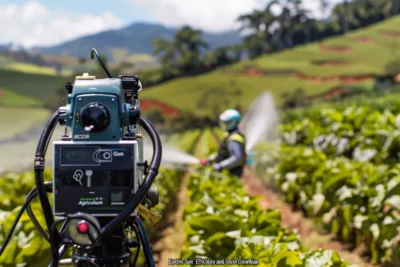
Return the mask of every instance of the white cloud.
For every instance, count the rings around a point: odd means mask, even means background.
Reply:
[[[30,47],[38,45],[43,46],[47,46],[57,44],[84,35],[98,32],[109,29],[121,27],[123,23],[116,17],[109,12],[105,12],[100,16],[96,16],[88,14],[77,14],[67,13],[61,10],[51,10],[37,2],[28,2],[21,6],[13,4],[4,6],[0,6],[0,43],[6,43],[11,42],[20,44],[26,47]]]
[[[311,11],[312,16],[318,19],[322,19],[323,18],[320,5],[320,1],[316,0],[303,0],[303,6],[307,9]],[[327,16],[331,11],[335,5],[341,2],[343,2],[343,0],[330,0],[327,8],[325,16]]]
[[[193,27],[211,32],[219,32],[227,30],[237,29],[240,25],[235,21],[240,15],[248,13],[256,9],[260,10],[266,7],[269,0],[126,0],[132,3],[141,5],[147,8],[152,15],[161,23],[168,26],[181,26],[187,24]],[[317,18],[321,18],[321,12],[318,0],[303,0],[304,6],[311,11],[311,15]],[[331,6],[339,2],[344,0],[330,0]],[[273,12],[279,12],[279,8],[274,5]]]
[[[147,8],[154,18],[164,25],[177,27],[186,24],[199,29],[206,30],[209,32],[219,32],[233,29],[239,26],[236,20],[241,14],[249,13],[255,9],[259,9],[265,6],[266,0],[128,0],[134,4],[139,4]]]

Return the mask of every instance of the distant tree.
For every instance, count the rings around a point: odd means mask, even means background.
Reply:
[[[391,16],[394,16],[400,13],[400,0],[392,0],[388,2],[392,3],[391,4]]]
[[[208,45],[201,38],[201,31],[195,30],[188,26],[185,26],[176,33],[174,37],[173,46],[175,50],[179,55],[178,65],[180,69],[184,72],[194,72],[198,71],[201,67],[201,49],[207,49]]]
[[[213,52],[215,60],[217,66],[220,66],[228,64],[232,62],[234,60],[231,60],[231,59],[228,52],[229,52],[228,47],[220,47],[222,48],[218,48]]]
[[[154,49],[153,50],[153,54],[159,57],[162,64],[167,65],[176,65],[177,61],[176,62],[175,50],[171,42],[165,39],[156,39],[154,40],[153,41],[153,45]]]
[[[271,1],[264,10],[260,11],[255,11],[249,14],[245,14],[238,17],[237,21],[243,24],[238,31],[249,31],[250,33],[245,39],[243,43],[243,47],[248,53],[251,58],[253,58],[267,52],[270,47],[268,43],[269,31],[270,26],[276,21],[276,17],[272,14],[271,9],[272,5],[278,4],[278,1]]]
[[[347,1],[349,0],[345,0],[344,2],[337,5],[335,7],[333,10],[333,14],[335,17],[337,22],[340,26],[342,34],[343,33],[345,33],[349,31],[352,25],[355,26],[359,26],[360,21],[356,18],[356,10],[358,10],[360,15],[360,9],[355,9],[356,4],[352,5]],[[366,10],[365,14],[368,14]]]
[[[192,73],[198,72],[202,67],[202,60],[201,55],[202,49],[207,49],[207,44],[201,38],[201,31],[195,30],[188,26],[184,26],[176,33],[172,41],[164,39],[158,39],[153,41],[154,51],[155,55],[159,56],[164,69],[171,67],[178,69],[181,74]]]
[[[231,57],[233,61],[240,61],[242,57],[243,49],[242,45],[230,45],[226,48],[228,48],[228,52],[230,55],[230,59]]]
[[[204,56],[203,59],[203,65],[206,69],[210,69],[214,68],[217,64],[217,62],[215,58],[214,53],[213,51],[206,51]]]
[[[382,10],[385,17],[395,16],[396,15],[400,13],[400,0],[377,0],[376,2],[380,4]]]
[[[264,16],[264,12],[260,11],[254,11],[253,13],[241,15],[237,20],[243,24],[240,29],[240,31],[246,30],[250,30],[255,32],[257,33],[262,31],[263,20]]]
[[[262,36],[254,35],[250,35],[246,37],[245,37],[243,41],[243,46],[247,52],[250,59],[252,59],[259,56],[263,54],[268,50],[269,46],[269,45]]]

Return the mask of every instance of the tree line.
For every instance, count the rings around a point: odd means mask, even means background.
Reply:
[[[153,41],[154,53],[159,59],[161,64],[160,70],[161,74],[160,80],[164,81],[179,76],[198,74],[241,60],[244,54],[249,58],[255,58],[264,54],[277,52],[298,45],[316,41],[363,27],[385,19],[400,13],[400,0],[347,0],[334,6],[329,17],[325,15],[330,4],[330,0],[317,0],[323,19],[316,19],[310,16],[310,11],[305,8],[301,0],[272,0],[264,9],[241,15],[237,19],[241,26],[239,30],[248,32],[240,45],[230,45],[210,51],[207,44],[201,37],[201,32],[186,25],[177,32],[172,40],[158,39]],[[280,10],[279,14],[273,13],[274,8]]]

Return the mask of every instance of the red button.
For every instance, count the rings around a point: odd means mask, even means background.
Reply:
[[[87,233],[88,229],[89,228],[87,223],[86,222],[83,222],[79,223],[79,224],[77,228],[78,232],[82,234]]]

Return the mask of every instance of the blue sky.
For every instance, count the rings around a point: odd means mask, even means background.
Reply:
[[[155,20],[151,13],[149,12],[147,7],[143,7],[143,5],[138,4],[125,0],[98,0],[94,1],[86,0],[41,0],[37,2],[50,9],[60,9],[67,12],[88,13],[95,15],[100,15],[109,9],[114,15],[119,17],[123,23],[130,23],[133,21],[143,21],[154,22]],[[4,6],[12,4],[20,6],[30,1],[26,0],[0,0],[0,6]],[[116,4],[111,4],[112,1]]]
[[[26,47],[39,46],[50,46],[83,36],[111,29],[116,29],[135,22],[147,22],[160,23],[164,25],[178,27],[186,24],[201,30],[211,32],[218,32],[237,29],[239,26],[236,20],[239,15],[250,12],[256,9],[263,9],[269,0],[111,0],[7,0],[0,0],[0,43],[13,43],[22,45]],[[312,11],[315,16],[319,15],[318,0],[303,0],[306,7]],[[343,0],[331,0],[332,4]]]

